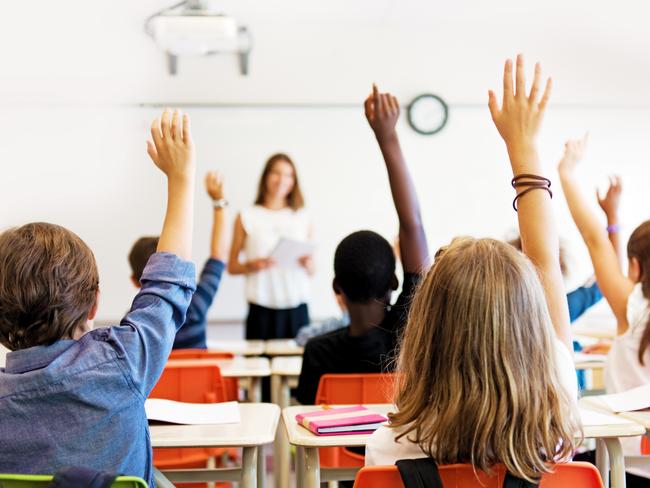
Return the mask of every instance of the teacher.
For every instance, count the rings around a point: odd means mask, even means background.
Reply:
[[[311,223],[306,211],[294,163],[287,154],[277,153],[268,159],[261,176],[254,205],[242,211],[236,218],[228,268],[233,275],[246,274],[246,296],[249,306],[246,324],[246,339],[294,338],[299,328],[309,323],[309,316],[307,302],[309,295],[309,276],[315,272],[311,255],[299,256],[295,266],[284,267],[276,264],[271,254],[281,239],[305,242],[311,239]],[[242,250],[246,261],[241,260]]]

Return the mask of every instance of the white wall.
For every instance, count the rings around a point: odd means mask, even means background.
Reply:
[[[647,89],[650,71],[640,54],[647,53],[648,37],[636,2],[624,2],[616,12],[597,4],[548,2],[534,9],[510,0],[488,8],[479,2],[436,3],[384,1],[332,2],[318,6],[291,0],[262,3],[223,1],[224,10],[247,22],[256,39],[250,78],[239,77],[234,58],[183,59],[178,78],[167,77],[162,56],[142,32],[143,18],[166,3],[157,1],[16,2],[5,6],[0,21],[0,147],[3,174],[0,180],[0,228],[40,219],[60,223],[79,233],[97,253],[103,295],[99,319],[117,320],[132,298],[126,254],[138,235],[158,233],[164,212],[164,182],[144,153],[149,121],[158,111],[147,104],[238,102],[254,106],[235,108],[189,106],[199,153],[199,173],[215,167],[225,172],[232,212],[250,203],[261,167],[268,154],[282,149],[294,155],[314,218],[319,244],[311,313],[317,317],[336,311],[330,290],[332,253],[339,239],[354,229],[371,228],[391,239],[397,227],[380,156],[361,112],[359,107],[372,80],[396,93],[403,102],[426,90],[438,93],[451,102],[450,124],[441,134],[429,138],[416,135],[401,121],[400,133],[422,203],[432,249],[458,234],[503,237],[516,226],[506,155],[484,105],[487,87],[498,88],[502,59],[520,50],[542,59],[555,78],[556,90],[540,145],[551,175],[565,138],[590,129],[592,142],[584,178],[589,191],[612,170],[625,177],[624,223],[626,233],[648,216],[645,187],[648,180],[650,113]],[[241,279],[226,277],[211,316],[215,318],[241,318],[245,312]],[[588,263],[558,190],[555,205],[577,266],[570,283],[575,284],[589,273]],[[198,192],[194,256],[199,264],[207,257],[210,207],[207,197]],[[321,108],[258,107],[258,103],[320,103]],[[625,7],[637,8],[633,16]]]

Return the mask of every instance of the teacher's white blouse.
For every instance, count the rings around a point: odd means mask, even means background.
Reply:
[[[309,241],[311,222],[308,214],[303,208],[296,211],[290,208],[279,210],[270,210],[260,205],[256,205],[241,211],[241,221],[246,234],[244,249],[247,260],[269,257],[278,243],[283,238],[301,241]],[[309,278],[305,269],[299,266],[288,268],[274,266],[259,272],[248,274],[246,278],[246,297],[248,302],[272,309],[283,309],[294,308],[309,300]]]

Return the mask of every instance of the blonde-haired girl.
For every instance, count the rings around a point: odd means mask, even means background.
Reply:
[[[559,243],[549,197],[548,180],[542,177],[535,141],[550,93],[550,79],[539,102],[541,70],[537,64],[533,84],[528,96],[525,89],[523,57],[517,56],[515,89],[512,80],[512,60],[505,64],[503,102],[500,109],[493,92],[489,91],[489,106],[494,122],[508,149],[517,193],[518,216],[524,255],[503,242],[490,239],[459,238],[440,250],[414,298],[398,361],[397,413],[390,415],[390,425],[378,429],[367,444],[366,464],[392,464],[399,459],[429,456],[440,464],[469,463],[484,471],[501,462],[512,475],[533,481],[551,469],[549,462],[569,458],[574,448],[574,438],[580,428],[576,413],[577,384],[571,355],[572,341],[566,298],[559,262]]]
[[[608,393],[617,393],[650,383],[650,221],[644,222],[633,231],[627,243],[628,269],[627,277],[623,273],[618,256],[597,216],[590,208],[580,190],[575,171],[578,161],[582,159],[586,148],[587,136],[580,140],[571,140],[566,143],[565,152],[558,167],[563,189],[572,217],[588,248],[598,284],[617,320],[617,335],[608,354],[605,372],[605,385]],[[628,467],[627,471],[643,479],[637,479],[628,475],[628,486],[647,486],[650,475],[650,462],[643,462],[635,467]],[[640,456],[640,442],[638,438],[622,440],[625,456]],[[616,230],[609,221],[607,231]]]

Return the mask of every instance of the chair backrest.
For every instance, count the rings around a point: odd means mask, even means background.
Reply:
[[[325,374],[320,378],[315,403],[320,404],[353,404],[392,403],[393,395],[395,378],[393,373],[368,373],[366,374]]]
[[[597,468],[589,463],[577,462],[558,464],[554,468],[554,472],[543,476],[539,488],[604,488]],[[471,465],[456,464],[439,467],[440,476],[444,488],[502,488],[505,475],[505,470],[503,466],[495,466],[493,475],[489,476],[483,472],[476,472]],[[371,466],[362,468],[358,473],[353,488],[404,488],[397,466]]]
[[[175,359],[234,359],[234,354],[230,352],[217,351],[202,349],[176,349],[171,351],[169,358],[170,360]]]
[[[11,474],[0,474],[0,488],[46,488],[53,479],[53,475],[33,475]],[[111,488],[148,488],[147,483],[141,478],[129,476],[121,476],[112,484]]]
[[[165,368],[158,382],[150,394],[150,398],[158,398],[193,403],[215,403],[227,401],[227,396],[222,376],[218,365],[188,365],[168,363]]]

